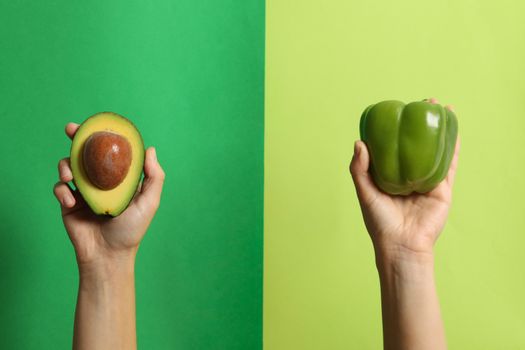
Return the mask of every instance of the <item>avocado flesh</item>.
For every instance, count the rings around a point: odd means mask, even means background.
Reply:
[[[125,210],[133,198],[139,184],[141,178],[144,161],[144,146],[142,138],[136,127],[127,119],[113,112],[101,112],[92,116],[82,123],[76,133],[71,146],[70,162],[75,184],[86,202],[95,214],[104,215],[117,216]],[[132,152],[132,157],[129,169],[125,177],[120,184],[110,190],[103,190],[91,183],[84,167],[83,154],[83,148],[86,141],[93,133],[105,131],[115,133],[127,139],[131,146]]]

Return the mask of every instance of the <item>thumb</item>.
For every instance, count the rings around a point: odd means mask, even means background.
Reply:
[[[160,205],[160,199],[165,177],[165,173],[159,163],[156,154],[156,149],[153,147],[149,147],[146,151],[144,166],[144,171],[145,175],[140,192],[136,197],[136,203],[141,211],[149,216],[153,216]]]
[[[365,143],[359,140],[355,142],[354,149],[354,154],[350,166],[350,170],[356,190],[359,199],[363,204],[367,204],[374,200],[378,193],[378,191],[368,171],[370,160],[368,150]]]

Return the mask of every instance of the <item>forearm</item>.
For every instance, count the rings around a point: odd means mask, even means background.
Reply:
[[[377,256],[377,265],[380,277],[383,320],[383,326],[384,348],[388,350],[403,350],[422,349],[431,350],[446,349],[446,344],[444,331],[434,277],[434,263],[432,254],[394,254],[381,252]]]
[[[116,261],[99,263],[95,266],[79,266],[80,280],[75,320],[73,346],[74,350],[93,349],[136,349],[136,327],[134,273],[134,257]]]

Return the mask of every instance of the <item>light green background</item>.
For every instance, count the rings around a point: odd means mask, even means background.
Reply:
[[[147,146],[156,145],[159,159],[167,174],[161,206],[140,248],[136,265],[138,345],[140,349],[240,349],[261,349],[262,343],[263,134],[264,2],[259,0],[97,1],[1,1],[0,6],[0,309],[0,349],[71,349],[78,276],[74,253],[61,222],[58,203],[53,196],[52,187],[58,179],[57,166],[59,159],[68,155],[70,143],[62,131],[68,121],[80,122],[98,111],[111,110],[128,117],[137,125]]]
[[[524,3],[519,1],[399,1],[299,0],[291,1],[267,0],[265,193],[264,348],[268,350],[379,349],[382,343],[379,288],[371,244],[364,227],[351,179],[347,169],[358,134],[358,123],[361,112],[369,104],[386,99],[399,99],[406,102],[431,97],[456,105],[462,144],[453,203],[448,223],[436,247],[437,284],[450,349],[525,349],[525,204],[525,38]]]

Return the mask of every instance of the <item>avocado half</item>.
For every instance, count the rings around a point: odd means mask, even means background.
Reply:
[[[138,130],[130,120],[116,113],[110,112],[100,112],[90,117],[81,124],[74,137],[72,142],[70,156],[70,161],[75,185],[86,202],[95,214],[104,215],[117,216],[125,210],[133,198],[140,183],[145,156],[143,140]],[[131,162],[126,174],[120,183],[113,188],[104,190],[96,186],[90,179],[87,173],[83,157],[85,144],[94,133],[107,132],[121,136],[128,141],[131,148]]]

